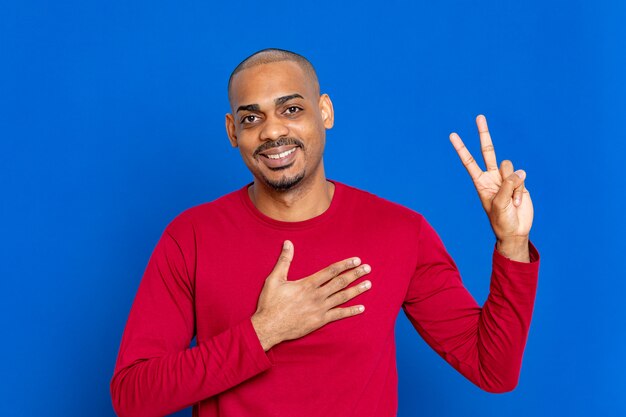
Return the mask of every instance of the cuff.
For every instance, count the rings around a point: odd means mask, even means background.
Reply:
[[[260,372],[268,369],[273,365],[263,348],[250,319],[244,321],[240,324],[240,328],[252,360],[255,364]]]
[[[491,287],[492,292],[498,294],[504,294],[508,297],[514,297],[514,294],[530,293],[533,294],[536,292],[540,259],[539,253],[534,245],[529,240],[529,254],[530,262],[521,262],[509,259],[500,253],[494,245]]]
[[[494,263],[504,266],[508,268],[515,268],[521,271],[527,270],[538,269],[540,258],[539,252],[533,244],[529,240],[529,254],[530,262],[524,262],[516,261],[506,257],[497,250],[496,244],[494,244],[493,259]]]

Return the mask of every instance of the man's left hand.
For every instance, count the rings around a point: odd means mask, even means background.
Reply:
[[[512,162],[508,160],[503,161],[498,169],[495,151],[488,129],[487,122],[483,115],[479,115],[476,120],[480,138],[482,154],[486,167],[486,172],[481,169],[464,144],[458,134],[450,133],[450,140],[471,177],[498,241],[497,248],[504,255],[512,259],[528,263],[528,238],[533,218],[533,207],[529,192],[523,184],[527,174],[522,170],[514,171]]]

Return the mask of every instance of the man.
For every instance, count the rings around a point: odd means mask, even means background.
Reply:
[[[231,113],[226,116],[227,134],[253,175],[254,182],[215,201],[187,210],[168,225],[148,264],[127,323],[111,387],[114,406],[119,415],[163,415],[193,405],[195,416],[393,416],[397,409],[397,380],[393,326],[402,307],[419,333],[449,364],[486,391],[501,392],[513,389],[517,383],[534,300],[539,256],[528,239],[533,213],[531,198],[524,186],[525,173],[506,161],[498,168],[486,121],[481,115],[477,121],[487,171],[482,172],[456,133],[450,139],[472,178],[496,236],[490,296],[481,309],[463,286],[455,265],[434,231],[420,214],[325,177],[323,158],[326,130],[333,126],[334,117],[331,99],[320,91],[314,69],[305,58],[288,51],[269,49],[250,56],[235,69],[228,84]],[[198,346],[188,348],[194,335]]]

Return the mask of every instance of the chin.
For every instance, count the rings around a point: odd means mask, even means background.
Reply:
[[[305,176],[305,171],[291,176],[284,175],[277,179],[270,179],[263,175],[263,182],[269,187],[277,191],[288,191],[293,189],[300,183],[301,183]]]

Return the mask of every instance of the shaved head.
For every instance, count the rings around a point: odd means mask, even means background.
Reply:
[[[258,51],[245,59],[232,71],[228,83],[228,93],[229,101],[232,101],[231,91],[233,80],[238,73],[246,69],[265,64],[284,61],[289,61],[297,63],[301,68],[309,79],[314,85],[318,96],[320,91],[318,79],[313,65],[304,57],[296,53],[281,49],[273,48],[269,48]]]

